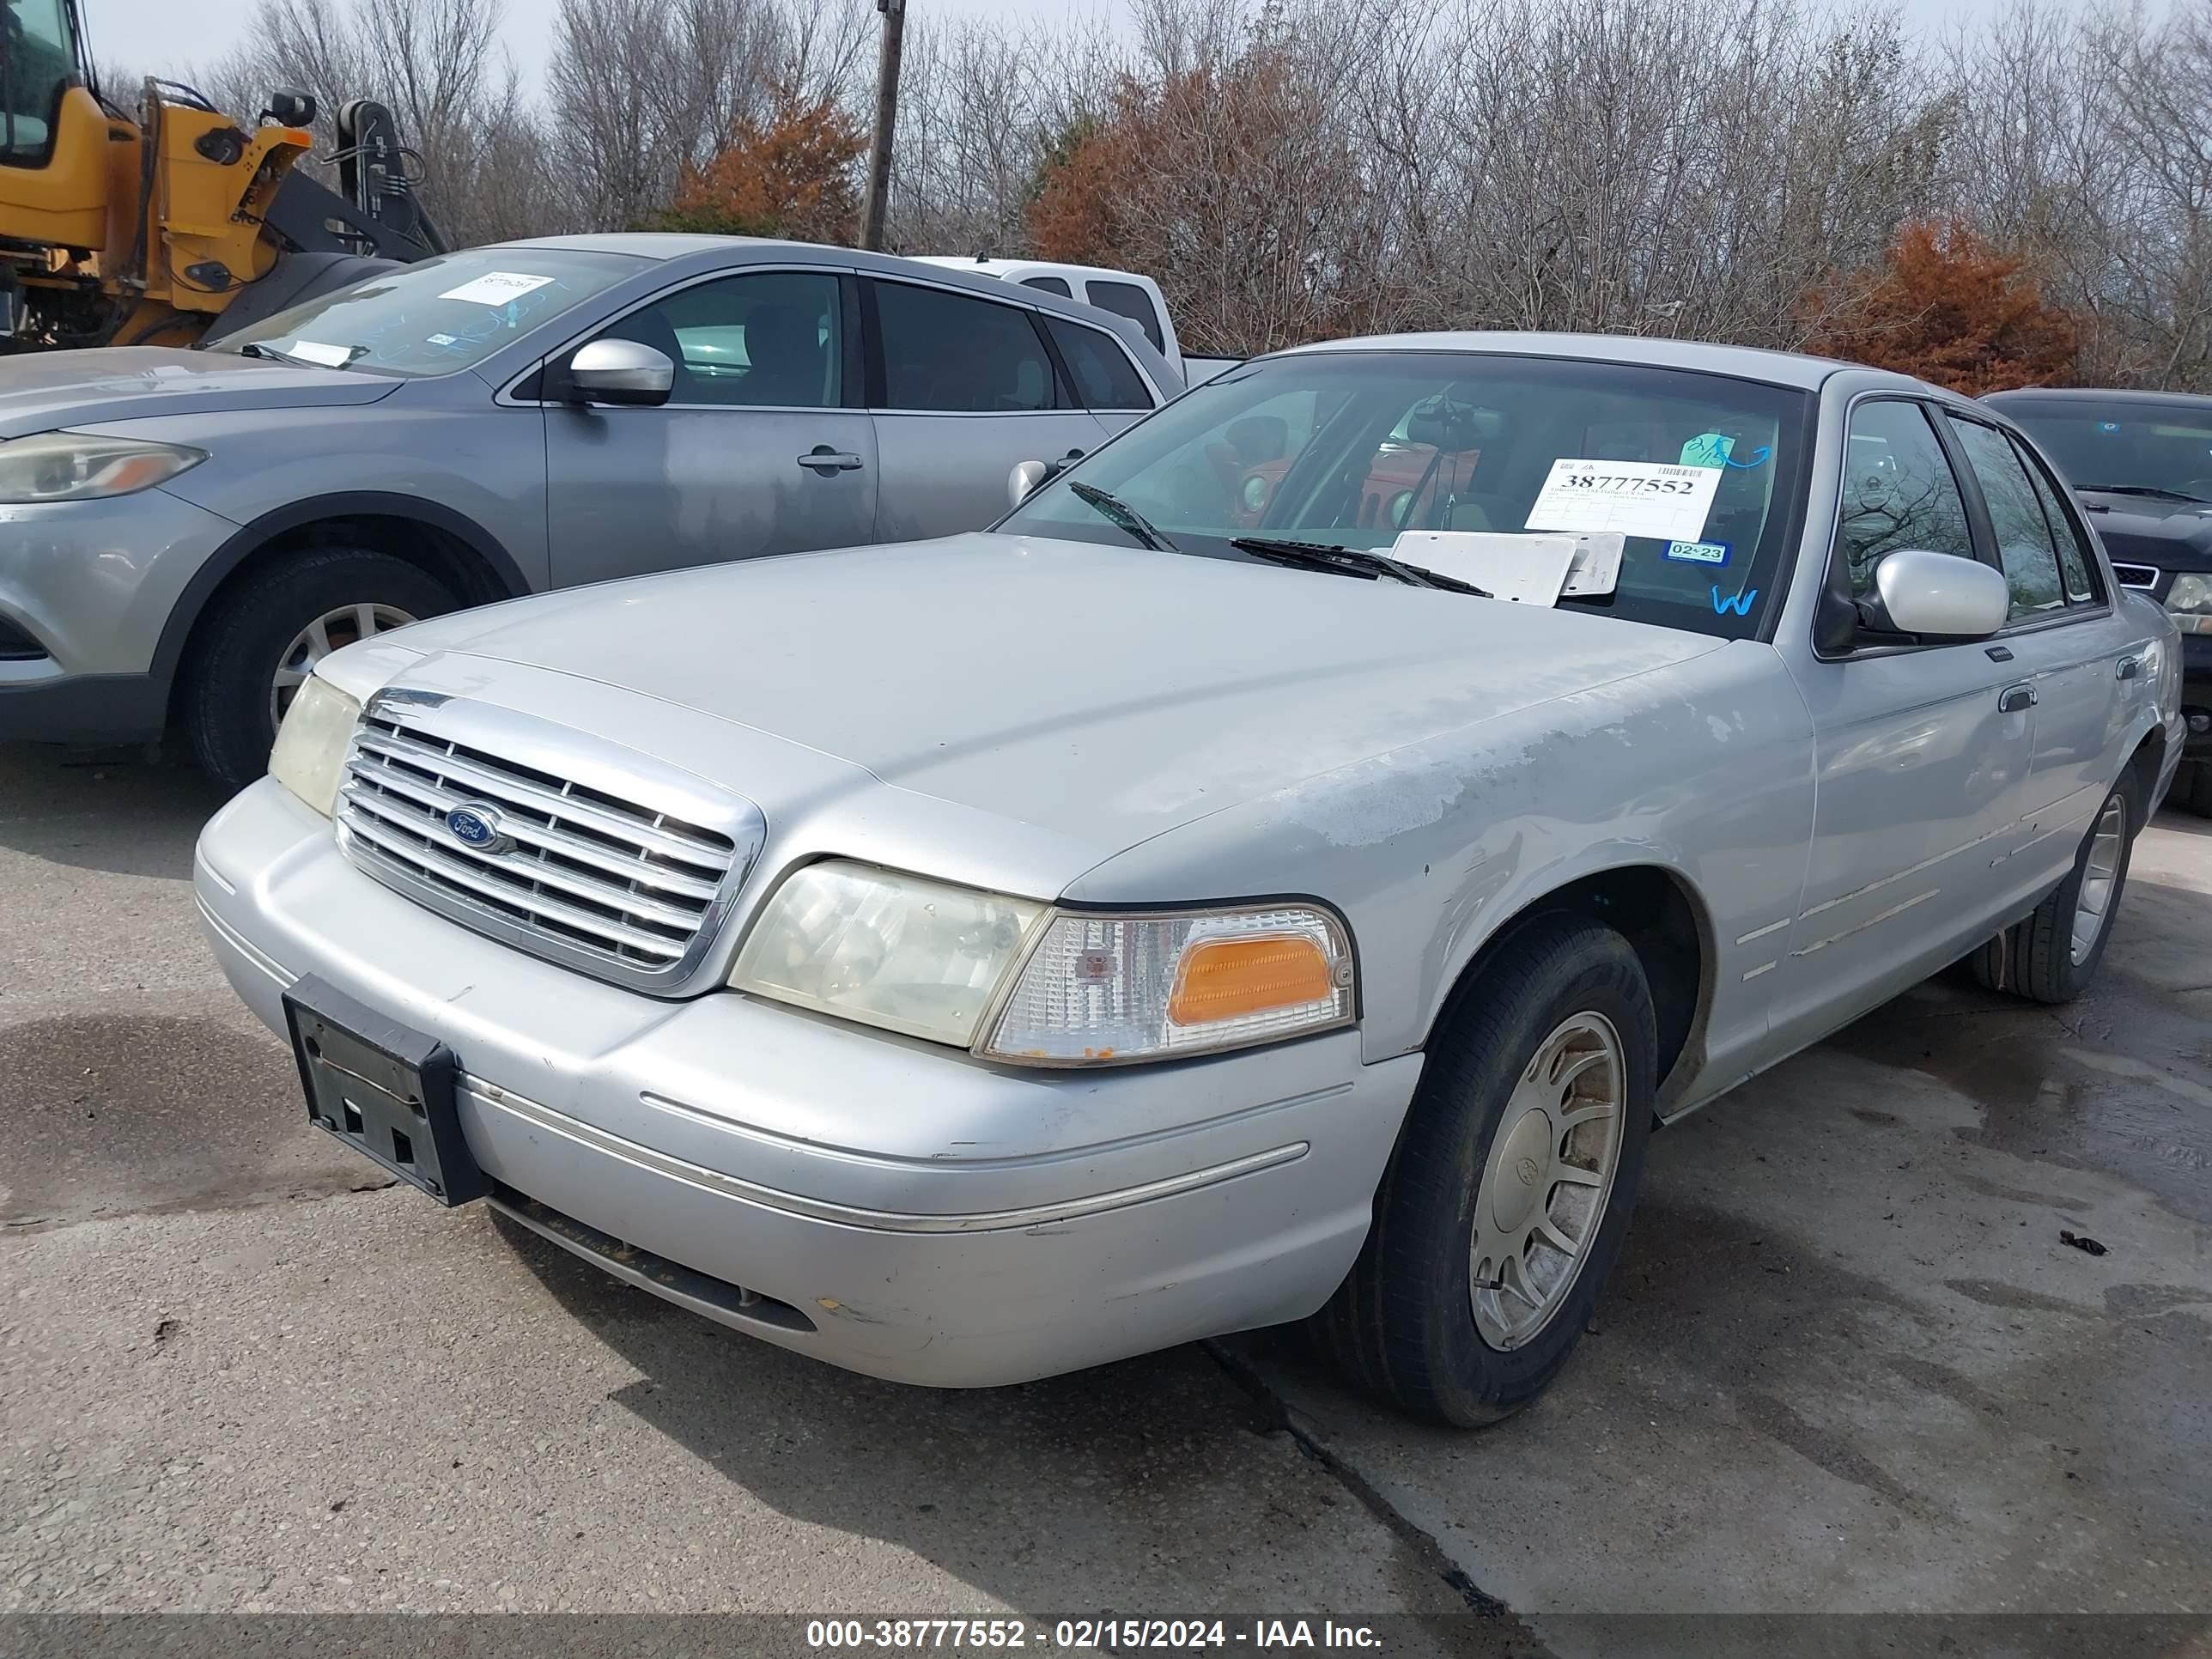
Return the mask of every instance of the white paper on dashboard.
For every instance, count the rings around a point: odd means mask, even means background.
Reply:
[[[501,271],[491,271],[438,295],[441,299],[457,300],[492,307],[503,306],[555,281],[550,276]]]
[[[284,355],[320,365],[338,368],[346,367],[358,353],[358,348],[303,340],[295,340],[283,348]]]
[[[1403,562],[1475,584],[1498,598],[1549,605],[1563,595],[1603,595],[1615,591],[1625,541],[1618,532],[1577,535],[1547,532],[1401,531],[1390,551]],[[1570,561],[1561,585],[1553,588],[1551,572],[1563,550]]]
[[[1555,460],[1525,523],[1530,530],[1595,532],[1607,532],[1669,541],[1700,541],[1723,469],[1660,463],[1561,458]]]
[[[1401,562],[1481,586],[1494,599],[1549,606],[1558,600],[1575,562],[1580,538],[1571,535],[1476,532],[1406,531],[1400,533],[1390,550]]]

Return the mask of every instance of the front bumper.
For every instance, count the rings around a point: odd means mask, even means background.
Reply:
[[[880,1377],[950,1387],[1016,1382],[1312,1312],[1343,1279],[1366,1235],[1374,1194],[1420,1070],[1418,1054],[1363,1066],[1356,1030],[1205,1060],[1095,1073],[1025,1073],[727,993],[673,1003],[623,990],[482,939],[382,888],[344,861],[325,820],[266,780],[234,799],[204,831],[194,874],[198,903],[224,972],[262,1019],[283,1030],[282,989],[306,972],[451,1047],[464,1070],[459,1113],[471,1148],[512,1212],[560,1243],[657,1292],[766,1340]],[[652,1271],[625,1270],[613,1241],[665,1260]],[[743,1304],[670,1266],[769,1299]]]
[[[2185,634],[2181,635],[2183,673],[2183,714],[2190,724],[2184,752],[2191,759],[2212,758],[2212,635]]]
[[[165,711],[165,674],[155,672],[161,637],[192,581],[238,531],[229,520],[159,489],[112,499],[52,504],[0,506],[0,617],[11,637],[45,653],[0,660],[0,740],[128,741],[159,736]]]

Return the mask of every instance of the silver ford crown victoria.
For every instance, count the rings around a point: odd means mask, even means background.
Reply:
[[[1073,469],[1017,468],[1018,509],[988,533],[690,571],[516,601],[381,635],[327,657],[285,720],[270,769],[204,830],[195,886],[213,944],[239,993],[294,1044],[313,1121],[445,1204],[477,1199],[622,1278],[757,1337],[880,1376],[945,1386],[1013,1382],[1212,1334],[1306,1318],[1352,1374],[1413,1413],[1473,1425],[1526,1403],[1564,1362],[1626,1240],[1648,1134],[1948,964],[2043,1001],[2075,995],[2103,954],[2138,831],[2180,755],[2176,634],[2154,604],[2121,589],[2058,477],[2002,416],[1911,380],[1830,362],[1665,342],[1455,334],[1349,342],[1261,359],[1187,395]]]

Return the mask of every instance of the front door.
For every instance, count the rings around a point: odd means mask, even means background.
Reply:
[[[921,539],[983,528],[1009,511],[1008,474],[1024,459],[1056,463],[1083,455],[1103,441],[1109,431],[1060,381],[1032,309],[925,284],[877,280],[869,283],[882,385],[873,410],[884,477],[878,506],[878,540]]]
[[[669,356],[676,368],[671,398],[658,408],[549,404],[546,411],[549,538],[552,580],[562,586],[682,566],[866,543],[873,539],[878,474],[874,427],[863,410],[846,407],[846,326],[838,276],[820,270],[757,271],[697,282],[659,297],[611,324],[597,336],[640,341]]]
[[[1815,729],[1815,830],[1799,915],[1769,935],[1775,982],[1774,1039],[1784,1051],[1826,1035],[1838,1002],[1863,1011],[1905,988],[1992,933],[2002,896],[1993,863],[2007,848],[2023,810],[2033,755],[2035,710],[2031,677],[1990,643],[1872,647],[1798,671]],[[1855,599],[1872,592],[1875,568],[1888,553],[1909,547],[1975,557],[1966,500],[1924,407],[1912,399],[1863,401],[1850,417],[1836,557],[1844,562]]]

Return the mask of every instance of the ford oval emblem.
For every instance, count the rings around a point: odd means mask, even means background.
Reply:
[[[471,803],[451,808],[444,816],[443,823],[448,833],[464,846],[474,851],[488,854],[503,850],[513,843],[501,831],[500,815],[496,808],[484,803]]]

